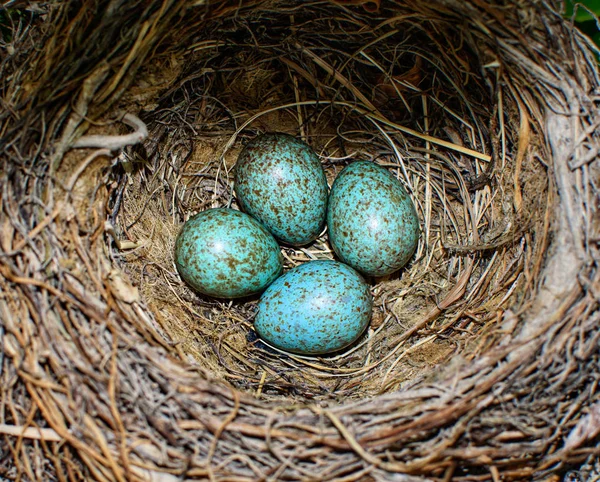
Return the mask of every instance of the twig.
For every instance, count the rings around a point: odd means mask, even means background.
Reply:
[[[56,150],[50,161],[51,171],[53,174],[57,170],[64,155],[68,149],[69,143],[76,131],[87,114],[89,105],[101,83],[105,80],[111,67],[106,62],[102,62],[84,81],[76,103],[67,123],[60,140],[57,144]]]
[[[112,152],[108,149],[99,149],[88,156],[80,165],[70,178],[68,183],[66,187],[70,194],[72,192],[78,179],[88,166],[97,158],[101,156],[110,156]]]
[[[122,122],[134,128],[134,132],[124,135],[116,135],[112,136],[106,135],[94,135],[84,136],[75,141],[72,148],[103,148],[111,150],[117,150],[130,145],[134,145],[139,143],[146,139],[148,135],[146,124],[133,114],[127,113],[122,117]]]
[[[49,428],[44,428],[28,427],[4,424],[0,424],[0,433],[7,435],[37,440],[43,440],[47,442],[59,442],[64,439],[54,430]]]
[[[49,225],[53,222],[55,218],[59,215],[63,208],[63,207],[60,203],[53,211],[36,225],[23,239],[16,243],[13,249],[14,252],[20,251],[28,243],[34,238]]]

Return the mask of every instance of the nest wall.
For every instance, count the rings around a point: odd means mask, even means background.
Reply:
[[[571,469],[584,474],[596,456],[600,430],[597,242],[599,238],[598,197],[598,68],[592,46],[543,1],[461,2],[442,0],[435,2],[322,1],[314,2],[68,2],[8,10],[2,76],[2,194],[0,288],[2,478],[33,480],[519,480],[560,478]],[[272,351],[252,334],[256,299],[228,302],[201,297],[183,284],[173,267],[173,244],[182,223],[197,211],[218,206],[237,207],[230,174],[241,146],[260,132],[280,130],[302,137],[317,150],[330,180],[353,159],[368,159],[386,167],[404,183],[418,209],[423,231],[414,260],[397,275],[370,281],[376,303],[371,327],[351,350],[332,357],[297,357]],[[326,233],[306,249],[283,248],[287,269],[312,259],[333,259]]]

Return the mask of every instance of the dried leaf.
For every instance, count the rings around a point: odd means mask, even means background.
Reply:
[[[108,284],[113,295],[118,299],[127,303],[131,303],[139,301],[139,291],[137,287],[133,286],[121,271],[117,270],[112,270],[107,277]]]

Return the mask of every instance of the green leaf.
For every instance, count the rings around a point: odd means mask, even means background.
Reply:
[[[575,22],[582,22],[594,20],[594,18],[590,11],[600,17],[600,0],[565,0],[565,11],[563,14],[565,18],[571,19],[575,10],[575,6],[578,5],[577,10],[576,8]],[[581,6],[587,7],[585,9]]]

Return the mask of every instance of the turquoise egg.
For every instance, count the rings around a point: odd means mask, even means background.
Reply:
[[[262,225],[246,214],[232,209],[219,208],[203,211],[189,219],[184,225],[176,241],[175,250],[175,261],[177,269],[183,280],[200,293],[215,297],[226,298],[238,298],[261,292],[281,274],[283,260],[278,243]]]
[[[277,238],[282,242],[297,246],[309,243],[318,237],[324,226],[327,206],[328,187],[325,173],[318,157],[309,145],[290,135],[279,133],[271,133],[259,136],[247,144],[238,157],[235,169],[235,191],[240,205],[243,210],[258,220]]]
[[[372,162],[358,161],[349,165],[341,171],[333,183],[329,199],[327,218],[329,238],[332,248],[341,260],[364,274],[377,277],[390,274],[404,266],[414,253],[419,237],[419,221],[414,205],[401,183],[384,168]]]
[[[272,345],[283,350],[304,355],[325,354],[337,351],[346,347],[355,341],[365,329],[371,319],[372,299],[369,287],[364,280],[355,270],[344,264],[336,261],[310,261],[294,268],[276,280],[262,295],[258,305],[258,311],[254,324],[255,329],[259,336]]]

